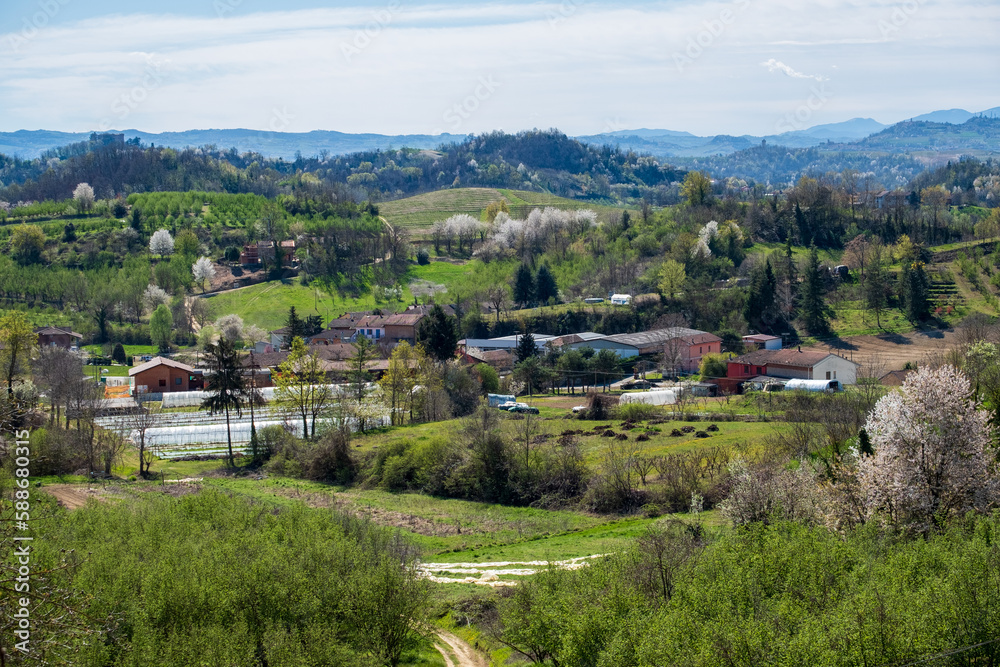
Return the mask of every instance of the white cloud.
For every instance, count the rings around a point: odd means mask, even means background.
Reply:
[[[974,0],[957,0],[947,6],[926,3],[885,41],[878,22],[890,20],[894,6],[886,0],[822,0],[805,13],[791,0],[600,5],[573,1],[532,4],[402,5],[387,18],[377,15],[389,4],[206,17],[144,14],[105,16],[47,28],[12,50],[13,33],[0,34],[0,131],[35,128],[89,131],[107,120],[114,128],[156,131],[232,127],[272,130],[276,121],[287,131],[330,129],[348,132],[416,133],[440,129],[462,133],[504,128],[557,127],[574,134],[603,132],[611,119],[625,118],[630,127],[657,127],[702,133],[768,133],[777,119],[801,105],[808,93],[764,72],[758,63],[797,79],[819,80],[837,62],[836,95],[814,117],[815,124],[872,115],[886,122],[945,106],[978,110],[995,106],[1000,60],[995,34],[1000,34],[1000,4],[980,5]],[[679,72],[673,56],[685,52],[693,43],[699,53]],[[490,95],[476,95],[483,77],[498,83]]]
[[[820,75],[810,75],[797,71],[784,63],[773,58],[759,64],[763,66],[767,67],[769,72],[779,71],[792,78],[809,79],[813,79],[820,82],[828,80],[828,77],[824,77]]]

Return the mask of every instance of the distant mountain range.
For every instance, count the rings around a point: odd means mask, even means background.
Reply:
[[[824,150],[886,150],[891,152],[926,151],[946,152],[965,145],[977,151],[1000,151],[1000,141],[993,137],[964,137],[970,140],[963,144],[949,140],[937,141],[934,137],[954,134],[952,128],[978,118],[1000,118],[1000,106],[976,113],[960,109],[941,110],[921,115],[894,125],[887,125],[870,118],[859,118],[766,136],[742,135],[698,136],[688,132],[660,129],[623,130],[576,137],[581,142],[596,146],[610,145],[663,158],[701,158],[730,154],[765,144],[797,148],[820,147]],[[151,133],[134,130],[118,131],[128,139],[138,137],[143,143],[176,148],[211,146],[224,151],[234,147],[238,152],[256,152],[268,157],[292,160],[299,154],[306,157],[320,156],[325,152],[334,155],[397,148],[433,149],[445,144],[463,142],[468,136],[455,134],[411,135],[352,134],[331,131],[292,133],[238,129]],[[90,133],[70,133],[44,130],[22,131],[0,133],[0,153],[25,159],[33,159],[52,149],[88,139]],[[893,128],[903,128],[893,134],[891,141],[879,141],[878,136]]]

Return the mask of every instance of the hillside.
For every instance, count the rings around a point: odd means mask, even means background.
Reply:
[[[91,183],[100,199],[136,192],[204,190],[210,192],[249,193],[271,195],[324,191],[337,199],[385,201],[449,187],[511,188],[593,201],[638,199],[647,195],[667,204],[685,172],[655,160],[617,149],[585,145],[555,130],[523,132],[515,135],[495,132],[431,150],[407,149],[362,152],[335,158],[298,158],[292,162],[233,150],[221,151],[211,146],[181,150],[143,145],[140,139],[113,134],[92,135],[88,140],[48,152],[41,158],[29,161],[0,156],[0,200],[20,201],[68,198],[79,182]]]
[[[581,201],[538,192],[489,188],[459,188],[436,191],[379,204],[380,214],[396,227],[426,228],[436,222],[457,214],[468,214],[478,218],[491,202],[506,201],[513,217],[526,217],[530,210],[542,206],[550,206],[568,210],[587,208],[600,212],[618,210],[613,206]]]

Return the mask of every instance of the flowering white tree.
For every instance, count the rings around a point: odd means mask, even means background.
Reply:
[[[192,266],[192,270],[195,281],[201,286],[204,292],[206,282],[210,282],[215,277],[215,268],[210,259],[206,257],[200,257]]]
[[[172,254],[174,250],[174,239],[166,229],[160,229],[153,234],[150,240],[149,246],[151,253],[162,256],[166,256]]]
[[[858,465],[858,475],[867,516],[881,515],[897,528],[925,533],[948,518],[976,509],[982,510],[990,506],[995,497],[996,484],[990,473],[990,462],[986,450],[990,440],[987,413],[978,409],[970,398],[970,384],[963,374],[948,364],[938,369],[922,369],[908,377],[899,391],[879,399],[865,426],[875,454],[862,457]]]
[[[218,330],[223,338],[233,342],[243,339],[244,333],[244,322],[238,315],[230,314],[220,318],[215,322],[215,326]]]
[[[170,296],[165,290],[153,284],[149,284],[146,289],[143,295],[143,301],[148,311],[153,312],[160,304],[169,304]]]
[[[77,185],[73,193],[73,200],[77,203],[80,210],[85,211],[89,210],[92,206],[95,200],[95,194],[94,190],[89,184],[84,182]]]

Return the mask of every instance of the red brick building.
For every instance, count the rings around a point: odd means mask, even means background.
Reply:
[[[150,361],[134,367],[129,370],[130,383],[134,393],[163,393],[195,390],[203,388],[200,373],[196,374],[194,368],[185,364],[161,357],[156,357]]]

